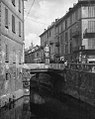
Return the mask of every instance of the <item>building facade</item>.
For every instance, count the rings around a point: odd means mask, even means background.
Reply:
[[[56,43],[55,39],[56,41],[55,36],[55,22],[54,22],[48,27],[47,31],[45,28],[44,32],[40,35],[41,41],[41,45],[44,49],[47,43],[49,45],[50,57],[51,62],[53,62],[55,59],[55,55],[56,55],[58,51],[57,50],[59,49],[55,49],[55,41]]]
[[[95,1],[93,0],[79,0],[77,4],[74,4],[72,8],[69,8],[69,10],[63,17],[56,21],[55,22],[52,29],[54,29],[54,33],[52,34],[51,35],[50,39],[52,39],[51,41],[47,38],[45,36],[51,29],[47,29],[44,33],[40,35],[41,41],[41,45],[42,45],[46,42],[44,41],[48,41],[49,46],[50,46],[50,42],[54,39],[54,57],[55,55],[54,59],[56,59],[58,57],[59,60],[62,55],[63,57],[64,55],[65,59],[72,61],[81,61],[81,59],[86,59],[90,57],[95,57],[93,54],[95,54],[95,19]]]
[[[30,49],[26,51],[25,52],[25,63],[40,63],[44,62],[44,52],[43,48],[39,46],[35,46],[35,47],[32,48],[34,49]]]
[[[9,95],[13,96],[13,94],[15,98],[17,98],[21,95],[17,96],[16,93],[19,89],[21,92],[23,84],[22,83],[21,74],[22,72],[20,68],[19,68],[22,63],[24,63],[24,1],[26,0],[0,0],[0,97],[1,99],[3,95]]]

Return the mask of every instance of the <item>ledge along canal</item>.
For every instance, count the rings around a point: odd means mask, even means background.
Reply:
[[[47,76],[47,73],[43,75],[43,73],[39,73],[41,74],[34,75],[34,77],[32,77],[32,79],[30,83],[30,96],[26,96],[20,99],[13,103],[7,105],[1,109],[0,110],[0,119],[95,119],[95,108],[74,98],[65,94],[56,92],[56,96],[52,94],[54,93],[51,83],[48,81],[52,81],[50,80],[49,80],[47,81],[48,77],[50,79],[50,76]],[[49,83],[47,84],[49,85],[45,85],[45,82],[41,82],[43,78],[45,79],[43,80]],[[58,87],[55,83],[55,89],[58,89]],[[56,80],[59,76],[57,77],[55,74],[54,80],[56,76]],[[50,90],[48,92],[47,90],[48,86]],[[52,72],[50,75],[54,75]],[[58,85],[61,83],[57,82]],[[40,77],[44,77],[42,78]],[[34,85],[31,85],[32,84]]]

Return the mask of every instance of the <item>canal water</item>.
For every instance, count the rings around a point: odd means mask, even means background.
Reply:
[[[48,103],[48,105],[44,105],[43,107],[41,106],[35,106],[34,104],[30,104],[29,97],[24,97],[20,99],[15,102],[15,103],[8,105],[0,110],[0,119],[95,119],[95,110],[94,110],[90,108],[88,108],[83,104],[78,103],[77,106],[75,101],[68,100],[67,98],[64,98],[63,101],[59,101],[58,99],[53,99],[52,97]]]

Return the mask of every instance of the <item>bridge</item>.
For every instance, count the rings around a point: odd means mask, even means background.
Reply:
[[[23,65],[22,64],[22,68],[34,70],[37,69],[49,69],[62,70],[66,67],[65,66],[63,63],[52,63],[48,64],[42,63],[28,63]]]
[[[91,105],[95,106],[95,64],[89,64],[73,63],[68,63],[67,67],[66,65],[66,68],[64,64],[47,64],[49,65],[45,64],[41,63],[42,64],[24,64],[23,67],[24,68],[30,71],[31,74],[36,74],[49,72],[47,73],[54,77],[53,79],[56,83],[57,86],[56,86],[58,91],[64,93],[68,95],[70,95],[77,99],[87,103]]]

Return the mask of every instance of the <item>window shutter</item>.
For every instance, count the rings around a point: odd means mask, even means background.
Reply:
[[[15,7],[15,0],[12,0],[12,3]]]
[[[19,22],[19,37],[21,37],[21,22]]]
[[[15,33],[15,18],[12,14],[12,32]]]
[[[19,11],[21,14],[21,0],[19,0]]]
[[[8,28],[8,10],[9,9],[5,8],[5,27]]]
[[[8,45],[6,43],[5,49],[6,47],[6,51],[5,62],[8,62],[9,60],[8,49]]]

